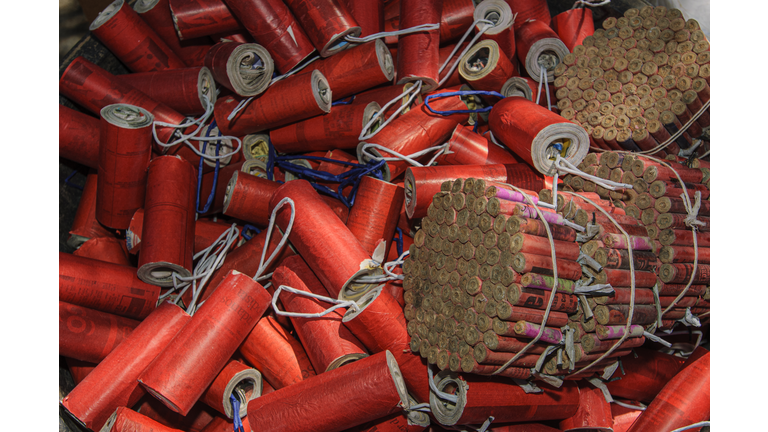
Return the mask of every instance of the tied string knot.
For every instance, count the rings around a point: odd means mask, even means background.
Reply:
[[[696,219],[701,205],[701,191],[696,191],[694,195],[696,201],[691,206],[690,199],[686,193],[680,195],[683,201],[687,215],[684,221],[687,226],[693,228],[698,225],[702,226],[706,225],[705,223]]]
[[[306,318],[317,318],[322,317],[340,308],[347,308],[353,312],[358,312],[361,308],[355,301],[349,300],[339,300],[283,285],[280,285],[276,291],[272,299],[272,307],[275,313],[282,316]],[[283,311],[279,310],[277,303],[279,296],[282,291],[287,291],[294,294],[301,295],[317,299],[334,305],[322,312],[314,313],[303,313]]]

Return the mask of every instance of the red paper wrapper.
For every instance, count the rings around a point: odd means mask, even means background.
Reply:
[[[146,191],[147,169],[151,156],[152,136],[152,125],[154,118],[148,111],[138,107],[122,104],[115,104],[104,107],[101,111],[100,146],[95,218],[105,226],[117,229],[127,229],[133,213],[143,205]]]
[[[543,64],[546,68],[547,82],[554,82],[554,69],[570,51],[550,27],[548,23],[539,20],[526,22],[518,28],[519,15],[515,20],[515,32],[516,54],[524,69],[531,78],[538,82]]]
[[[499,92],[504,85],[508,78],[519,74],[515,66],[495,41],[491,40],[484,40],[473,46],[461,60],[458,68],[460,75],[468,84],[472,89],[477,90],[494,91]]]
[[[151,394],[159,399],[172,410],[186,415],[221,370],[269,305],[270,297],[260,284],[254,281],[248,276],[233,271],[195,314],[168,346],[155,359],[140,376],[139,381]]]
[[[266,227],[268,225],[270,216],[269,200],[280,185],[273,181],[240,172],[234,172],[230,180],[224,199],[223,213],[228,216],[238,218],[257,225]]]
[[[240,171],[245,161],[232,163],[220,168],[218,176],[216,179],[216,188],[211,205],[207,212],[200,214],[202,216],[207,216],[222,212],[225,193],[228,184],[234,172]],[[204,172],[200,188],[200,193],[201,201],[207,202],[213,188],[213,183],[215,175],[213,170],[206,172],[204,167]],[[201,203],[200,208],[205,207]]]
[[[205,56],[204,62],[217,82],[239,96],[254,96],[260,94],[269,86],[274,69],[274,64],[268,51],[260,45],[249,43],[226,42],[222,41],[213,46]],[[243,67],[249,63],[252,69],[246,72]]]
[[[504,0],[509,5],[512,12],[513,13],[517,14],[514,24],[514,29],[516,30],[529,20],[537,20],[542,22],[549,26],[551,21],[551,17],[547,2],[546,0]]]
[[[87,176],[83,191],[78,206],[72,226],[69,232],[70,236],[66,243],[73,248],[77,248],[89,239],[101,237],[113,237],[112,233],[100,224],[98,222],[95,217],[97,182],[97,175],[95,170],[90,170]]]
[[[214,114],[218,126],[222,132],[228,135],[241,136],[279,127],[325,113],[330,112],[332,97],[331,90],[327,80],[320,72],[315,70],[311,73],[286,78],[271,86],[255,100],[250,103],[235,115],[231,121],[226,119],[241,101],[231,96],[225,97],[218,100],[215,105]]]
[[[99,363],[117,346],[124,340],[139,323],[139,321],[59,301],[59,353],[64,356],[93,363]]]
[[[636,348],[634,351],[638,356],[629,356],[622,358],[622,368],[615,373],[613,378],[618,378],[605,384],[613,396],[640,401],[652,401],[661,390],[678,372],[681,368],[684,360],[681,358],[644,348]]]
[[[402,187],[367,176],[361,179],[347,223],[347,227],[358,240],[365,251],[372,255],[379,241],[383,239],[389,245],[392,239],[404,198],[404,191]]]
[[[81,256],[124,266],[132,266],[124,242],[112,237],[96,237],[85,242],[76,250],[72,254],[76,256]]]
[[[247,402],[260,396],[261,392],[262,378],[260,373],[256,370],[236,360],[230,360],[214,380],[202,396],[200,400],[216,410],[230,419],[233,419],[235,414],[239,417],[245,416],[247,409]],[[229,396],[234,396],[240,403],[240,409],[238,413],[233,413],[232,404]]]
[[[383,31],[384,27],[384,1],[354,0],[341,0],[341,2],[347,9],[361,29],[360,37],[365,37]]]
[[[95,114],[99,114],[105,106],[118,103],[128,104],[143,108],[152,113],[156,121],[178,125],[185,121],[185,116],[167,106],[152,99],[144,93],[125,83],[119,78],[96,65],[81,57],[76,57],[62,74],[59,83],[60,93]],[[168,142],[175,129],[164,127],[157,127],[158,138],[163,142]]]
[[[273,318],[265,315],[256,325],[239,348],[240,352],[247,362],[257,368],[262,374],[266,383],[270,384],[272,388],[278,389],[292,385],[316,374],[305,351],[300,343],[292,336]],[[262,396],[267,393],[263,391]]]
[[[173,18],[170,11],[169,0],[144,0],[138,1],[134,4],[134,9],[138,14],[157,34],[168,46],[175,53],[190,67],[203,66],[203,59],[211,45],[211,40],[208,38],[202,38],[180,41],[179,36],[176,31]]]
[[[606,430],[610,430],[613,424],[613,418],[611,412],[611,405],[606,400],[604,395],[600,389],[596,388],[589,384],[586,383],[579,385],[579,408],[575,415],[566,419],[561,421],[559,425],[561,431],[578,431],[587,429]]]
[[[175,272],[184,277],[192,276],[192,261],[194,245],[195,217],[195,186],[196,170],[187,162],[177,156],[162,156],[152,160],[149,166],[147,180],[147,191],[144,209],[144,219],[141,237],[143,245],[138,264],[138,277],[146,282],[161,286],[173,286],[172,274]]]
[[[88,374],[94,370],[97,364],[91,362],[87,362],[67,357],[63,357],[71,374],[75,385],[79,384]]]
[[[399,352],[409,349],[409,339],[406,328],[406,322],[402,307],[388,290],[384,290],[384,286],[379,286],[367,292],[356,301],[362,309],[356,312],[347,312],[344,319],[345,324],[352,332],[370,351],[375,353],[387,350],[394,352]]]
[[[510,61],[516,64],[517,58],[516,51],[515,30],[519,24],[509,5],[502,0],[490,0],[479,4],[473,13],[473,22],[480,19],[488,20],[496,23],[486,30],[479,40],[494,40]],[[479,23],[474,27],[477,33],[488,23]]]
[[[169,409],[161,402],[150,395],[145,393],[136,406],[136,412],[137,412],[156,421],[165,426],[171,427],[190,432],[199,432],[209,424],[218,413],[213,409],[201,402],[196,403],[188,414],[184,416]]]
[[[120,75],[122,80],[143,92],[153,99],[185,115],[198,116],[205,112],[206,103],[203,98],[204,95],[212,105],[216,100],[216,83],[208,68],[201,66],[161,71]]]
[[[62,405],[84,425],[93,430],[99,430],[118,406],[133,406],[145,393],[137,381],[138,376],[167,345],[178,332],[191,318],[180,308],[166,301],[161,305],[134,329],[132,333],[121,343],[79,384],[61,401]]]
[[[509,152],[492,143],[483,136],[475,133],[469,128],[459,124],[454,130],[449,141],[451,153],[442,155],[436,160],[439,165],[481,165],[504,164],[515,164],[522,161]]]
[[[353,104],[367,104],[370,102],[377,102],[382,108],[393,99],[398,97],[413,86],[413,82],[402,85],[383,86],[368,90],[360,94],[356,95]],[[406,105],[407,97],[401,99],[399,103],[394,103],[382,113],[382,118],[387,118],[394,114],[397,109],[402,106],[406,106],[400,113],[403,114],[407,113],[411,107],[416,106],[422,103],[422,96],[417,95],[410,106]],[[456,75],[458,78],[458,71]]]
[[[422,80],[422,93],[435,89],[439,80],[439,59],[440,29],[424,32],[417,32],[398,36],[397,76],[398,84]],[[443,6],[442,1],[430,0],[402,0],[400,6],[400,28],[405,29],[425,24],[434,24],[440,22]]]
[[[581,45],[585,37],[590,36],[594,34],[594,23],[592,10],[586,6],[582,8],[570,9],[555,16],[552,20],[552,25],[558,35],[571,53],[575,47]]]
[[[73,255],[59,252],[59,300],[73,304],[131,318],[142,319],[155,309],[161,288],[141,282],[136,275],[136,268],[118,265],[87,258],[77,257]]]
[[[408,402],[405,384],[400,376],[399,369],[393,355],[388,352],[379,353],[340,368],[319,375],[253,400],[248,405],[248,419],[253,430],[268,431],[330,430],[343,430],[400,411]]]
[[[444,0],[443,3],[440,21],[440,44],[444,45],[460,38],[473,23],[473,14],[475,7],[473,0]]]
[[[113,432],[181,432],[179,429],[171,428],[134,411],[126,407],[121,406],[116,409],[104,426],[106,431]]]
[[[67,159],[84,165],[90,168],[97,169],[98,164],[100,124],[98,119],[62,105],[59,105],[59,155]]]
[[[222,0],[169,0],[169,5],[174,25],[180,40],[186,40],[226,33],[235,33],[243,29],[227,6]]]
[[[310,55],[314,51],[314,47],[303,28],[298,23],[286,4],[278,0],[226,0],[227,5],[240,20],[256,42],[268,50],[274,61],[275,67],[281,74],[285,74]]]
[[[347,35],[355,37],[360,35],[361,29],[347,8],[340,1],[334,0],[285,0],[286,5],[290,8],[299,24],[306,32],[310,40],[319,53],[321,57],[329,57],[349,47],[349,43],[344,40]]]

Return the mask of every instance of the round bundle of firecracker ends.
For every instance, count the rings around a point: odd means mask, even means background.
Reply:
[[[628,9],[622,18],[609,17],[603,23],[603,28],[584,38],[582,44],[574,48],[554,70],[557,105],[563,117],[584,127],[590,135],[593,146],[607,150],[650,150],[667,140],[694,117],[709,100],[710,49],[709,42],[695,19],[685,20],[680,10],[647,6],[641,9]],[[665,149],[670,154],[677,154],[681,148],[687,148],[709,125],[709,115],[705,108],[701,116],[690,124],[686,132]]]

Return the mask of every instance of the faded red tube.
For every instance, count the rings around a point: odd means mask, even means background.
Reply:
[[[274,69],[274,63],[268,51],[260,45],[251,43],[226,42],[222,41],[211,47],[204,60],[205,65],[211,72],[217,82],[240,97],[255,96],[265,91],[271,82]]]
[[[260,373],[256,370],[236,360],[230,360],[199,399],[231,420],[236,415],[240,417],[245,416],[247,402],[261,395],[261,390],[262,378]],[[232,404],[230,400],[230,396],[234,396],[240,403],[240,409],[238,413],[233,413]]]
[[[395,359],[389,351],[370,356],[345,366],[316,376],[253,400],[248,405],[248,419],[253,430],[265,431],[330,430],[344,430],[402,410],[401,404],[408,404],[408,396]]]
[[[59,105],[59,156],[87,166],[94,169],[98,167],[100,123],[98,119],[62,105]]]
[[[226,0],[227,5],[232,12],[242,23],[245,28],[258,44],[267,49],[275,63],[275,67],[280,73],[285,74],[310,55],[315,49],[303,27],[299,25],[288,7],[282,1],[274,0]]]
[[[150,395],[146,393],[135,407],[137,412],[156,421],[165,426],[176,428],[189,432],[199,432],[211,422],[218,413],[213,409],[201,402],[196,403],[187,415],[184,416],[169,409],[161,402]]]
[[[434,194],[440,191],[442,182],[459,178],[479,178],[501,182],[507,182],[507,171],[504,165],[479,165],[456,165],[420,167],[410,167],[406,169],[404,180],[404,200],[406,212],[409,218],[420,218],[427,215],[427,210],[432,201]]]
[[[259,321],[240,346],[239,351],[245,359],[262,373],[265,383],[269,383],[273,389],[278,389],[293,385],[311,376],[316,375],[308,357],[301,344],[282,327],[276,320],[269,316],[265,316]]]
[[[210,104],[216,103],[216,83],[209,69],[203,66],[183,68],[169,70],[121,75],[120,78],[126,83],[143,92],[153,99],[185,115],[200,115],[205,112],[206,102],[203,98],[205,96]]]
[[[537,394],[526,394],[522,388],[511,382],[502,382],[494,377],[479,377],[468,374],[461,378],[443,371],[434,376],[435,384],[439,390],[446,391],[447,388],[458,388],[455,392],[458,398],[458,403],[446,403],[430,393],[430,407],[433,415],[440,424],[450,426],[456,424],[481,424],[492,415],[498,423],[513,422],[526,422],[565,419],[575,415],[579,406],[579,390],[575,382],[566,382],[558,389],[545,384],[538,384],[545,392]],[[464,385],[457,385],[462,381]]]
[[[167,345],[178,332],[191,318],[180,307],[168,302],[164,302],[133,330],[127,338],[121,343],[79,384],[60,403],[83,424],[91,430],[99,430],[118,406],[133,406],[145,393],[137,381],[138,376]]]
[[[104,9],[90,25],[89,30],[124,64],[133,72],[145,72],[169,69],[182,68],[187,66],[151,27],[123,0],[117,0]]]
[[[147,168],[151,157],[153,116],[146,110],[135,106],[123,104],[112,104],[101,109],[99,163],[95,215],[97,220],[105,226],[117,229],[127,229],[133,213],[144,204],[147,178]]]
[[[648,431],[652,432],[668,431],[709,419],[710,415],[710,365],[709,352],[702,357],[696,360],[682,370],[669,381],[635,422],[628,432]]]
[[[267,226],[271,214],[268,202],[280,185],[273,181],[240,172],[234,172],[228,184],[224,199],[223,213],[228,216],[234,217],[240,219],[262,226]]]
[[[146,282],[162,286],[173,286],[172,274],[176,273],[186,278],[192,275],[192,262],[195,233],[195,183],[196,171],[193,166],[178,156],[162,156],[152,160],[148,169],[146,198],[144,208],[144,220],[141,237],[143,245],[138,264],[138,277]]]
[[[375,143],[406,156],[425,149],[445,142],[457,125],[465,123],[469,117],[466,113],[453,114],[446,116],[432,113],[423,103],[394,120],[386,127],[363,143]],[[435,111],[466,110],[466,105],[459,96],[449,96],[431,100],[430,105]],[[389,179],[395,179],[410,165],[401,160],[387,162],[389,173]],[[392,157],[387,151],[371,148],[366,151],[386,157]],[[358,156],[362,164],[365,160],[358,150]]]
[[[77,257],[68,253],[59,252],[59,300],[73,304],[131,318],[143,319],[155,308],[159,296],[160,288],[156,286],[147,284],[138,279],[135,268],[113,264],[88,258]]]
[[[397,84],[416,81],[422,80],[422,92],[427,92],[436,89],[439,81],[439,59],[440,29],[423,32],[417,32],[398,36],[397,75]],[[439,24],[443,7],[442,1],[430,0],[426,1],[420,0],[400,0],[400,28],[405,29],[426,24]]]
[[[627,432],[633,423],[643,411],[624,407],[617,404],[611,404],[611,410],[613,418],[613,425],[612,427],[614,432]],[[634,401],[630,401],[631,404],[636,405]]]
[[[504,0],[510,7],[512,13],[517,14],[514,24],[514,29],[516,30],[529,20],[538,20],[549,26],[551,21],[551,15],[546,0]]]
[[[311,42],[323,58],[331,56],[350,47],[349,42],[345,41],[346,36],[356,37],[360,35],[361,29],[349,11],[340,0],[285,0],[286,4],[293,13],[297,21],[306,32]]]
[[[499,92],[506,82],[510,77],[520,75],[516,67],[510,60],[504,52],[494,40],[483,40],[472,47],[461,59],[458,68],[460,75],[472,89],[477,90],[494,91]]]
[[[93,238],[102,237],[113,237],[112,233],[100,224],[98,222],[95,217],[95,209],[97,185],[97,175],[95,170],[90,170],[87,176],[85,184],[71,228],[69,232],[70,236],[67,241],[68,245],[74,248],[78,248],[86,241]]]
[[[579,407],[575,415],[559,422],[560,431],[575,431],[587,429],[608,430],[613,426],[613,418],[611,412],[611,406],[607,401],[601,390],[589,384],[584,383],[579,386]]]
[[[335,311],[319,319],[313,318],[290,317],[298,336],[306,350],[314,370],[323,373],[366,357],[367,353],[363,345],[342,323],[342,315]],[[273,274],[273,285],[278,286],[284,285],[296,289],[324,296],[329,296],[327,292],[308,266],[300,257],[295,256],[286,260]],[[281,292],[281,300],[287,312],[306,313],[319,313],[328,308],[328,304],[315,299],[287,292]]]
[[[444,45],[460,38],[473,23],[473,15],[475,7],[473,0],[444,0],[441,13],[440,24],[440,45]]]
[[[139,321],[84,307],[59,301],[59,353],[64,356],[93,363],[99,363],[117,346],[130,335],[134,328],[139,325]]]
[[[559,14],[552,18],[552,25],[559,37],[566,46],[569,52],[573,52],[574,47],[581,45],[585,37],[593,35],[595,30],[592,10],[586,6],[582,8],[570,9]]]
[[[449,140],[449,145],[450,153],[444,154],[438,157],[436,161],[440,165],[481,165],[504,164],[515,164],[522,161],[509,152],[492,143],[483,136],[473,132],[471,128],[458,124],[454,130]]]
[[[134,3],[134,9],[137,13],[157,34],[179,58],[181,58],[189,67],[203,66],[203,59],[211,44],[210,38],[202,38],[180,41],[169,6],[169,0],[142,0]]]
[[[395,73],[393,63],[392,55],[381,40],[377,40],[359,45],[327,58],[314,62],[307,68],[297,73],[297,75],[307,75],[314,69],[319,70],[327,80],[330,88],[333,92],[333,98],[337,100],[360,93],[386,83],[391,83]]]
[[[233,271],[201,307],[167,347],[156,358],[140,376],[139,381],[151,394],[159,399],[172,410],[186,415],[192,407],[223,368],[228,360],[269,306],[270,296],[262,286],[246,275]]]
[[[614,374],[614,378],[619,378],[606,383],[606,385],[613,396],[647,402],[651,402],[662,389],[678,372],[682,367],[684,359],[649,349],[640,347],[634,349],[636,356],[626,356],[621,359],[622,368]]]
[[[365,37],[383,31],[384,27],[384,1],[356,0],[341,0],[341,2],[350,13],[361,29],[360,37]]]
[[[345,324],[360,341],[373,353],[389,350],[393,352],[398,352],[408,349],[409,339],[406,328],[406,322],[402,307],[388,290],[384,290],[384,286],[382,285],[368,291],[362,296],[358,298],[357,302],[362,309],[356,312],[347,312],[344,319]],[[340,299],[348,299],[348,295]]]
[[[97,237],[88,240],[81,245],[78,249],[73,252],[73,255],[90,258],[125,266],[133,266],[128,257],[126,247],[124,242],[113,237]]]
[[[350,231],[335,215],[306,180],[293,180],[279,187],[272,196],[269,206],[271,212],[283,198],[289,198],[293,200],[295,208],[295,220],[289,238],[294,247],[316,274],[333,298],[339,298],[341,292],[353,298],[358,297],[371,288],[371,284],[360,284],[351,282],[356,276],[377,271],[369,255]],[[285,205],[277,212],[276,223],[284,232],[287,228],[291,212],[289,205]]]
[[[538,82],[540,78],[541,69],[545,67],[548,82],[554,82],[554,69],[564,58],[570,52],[563,42],[559,39],[557,34],[549,27],[549,21],[536,20],[527,22],[523,21],[521,27],[516,27],[520,16],[515,19],[515,31],[516,53],[523,69],[525,69],[530,77]]]
[[[227,118],[241,101],[232,96],[225,97],[218,100],[215,105],[214,114],[217,124],[221,131],[226,134],[240,136],[275,128],[329,112],[331,107],[332,98],[331,89],[325,77],[319,71],[313,70],[312,73],[289,77],[278,82],[271,86],[254,101],[250,103],[235,115],[231,121]]]
[[[124,406],[119,406],[109,418],[105,425],[106,430],[112,432],[182,432],[181,430],[166,426],[150,418],[136,412]]]
[[[234,33],[242,30],[241,26],[227,6],[222,0],[169,0],[169,6],[178,37],[182,40],[187,40],[224,33]]]
[[[382,239],[390,245],[404,200],[403,188],[388,182],[366,176],[361,179],[349,217],[346,224],[350,231],[358,240],[365,251],[372,255],[379,240]]]
[[[95,114],[99,114],[102,108],[110,104],[121,103],[137,106],[145,109],[153,115],[156,121],[178,125],[185,121],[185,116],[167,106],[152,99],[144,93],[125,83],[121,79],[98,66],[81,57],[77,57],[70,64],[63,73],[59,82],[59,90],[61,94]],[[166,127],[157,127],[158,138],[163,142],[168,142],[175,129]]]
[[[363,104],[354,101],[348,105],[339,105],[332,109],[330,113],[314,117],[271,130],[269,134],[271,142],[276,151],[283,153],[301,153],[311,151],[316,151],[340,149],[355,149],[359,142],[359,137],[364,127],[376,112],[380,111],[381,107],[378,103],[374,102]],[[357,163],[356,159],[351,162]]]

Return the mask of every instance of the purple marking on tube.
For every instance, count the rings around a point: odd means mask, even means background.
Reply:
[[[496,190],[495,196],[500,199],[517,202],[524,203],[529,203],[525,196],[525,194],[515,191],[502,188],[498,186],[495,186]],[[538,204],[538,198],[534,196],[530,196],[533,203]]]
[[[653,245],[648,237],[633,236],[629,235],[633,250],[638,250],[653,251]],[[608,233],[603,236],[603,239],[610,237],[609,241],[613,249],[628,249],[626,238],[623,234],[616,234]],[[603,240],[605,244],[607,242]]]
[[[598,334],[598,338],[602,340],[606,340],[619,339],[624,335],[625,331],[625,326],[600,326],[603,330]],[[629,337],[639,337],[643,335],[644,328],[639,325],[630,325]]]
[[[558,225],[566,225],[562,215],[555,213],[545,211],[541,211],[544,216],[544,220],[547,222]],[[522,213],[519,216],[535,219],[539,219],[538,212],[537,214],[536,209],[530,206],[524,206]]]
[[[542,336],[538,341],[554,344],[559,344],[562,339],[562,333],[558,330],[550,328],[545,327]],[[536,324],[525,322],[523,332],[518,334],[525,337],[534,338],[538,335],[540,326]]]

